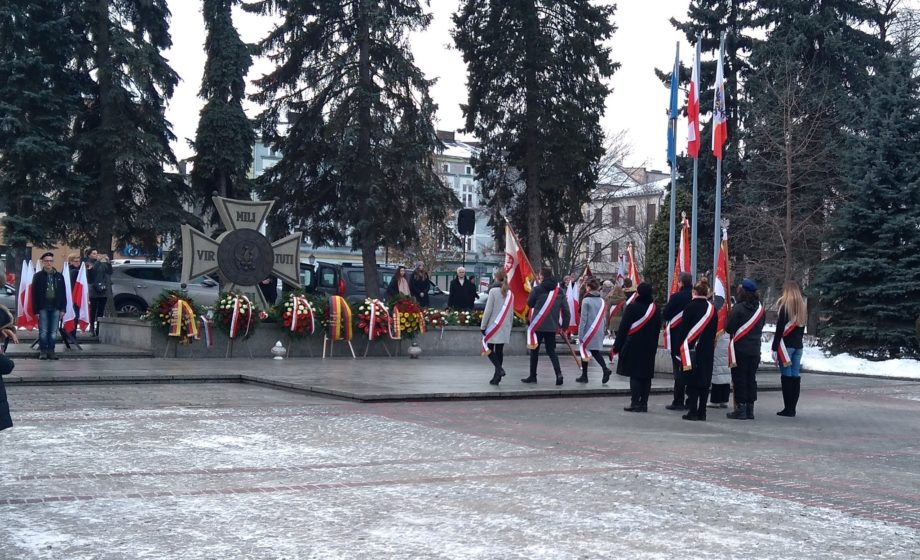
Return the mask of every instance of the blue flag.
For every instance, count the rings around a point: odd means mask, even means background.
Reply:
[[[668,113],[668,129],[667,152],[669,164],[673,166],[676,164],[676,135],[678,111],[678,85],[679,63],[679,51],[676,56],[672,74],[670,92],[670,101]]]

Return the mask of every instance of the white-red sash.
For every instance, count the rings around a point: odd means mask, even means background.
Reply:
[[[377,313],[379,309],[387,319],[388,329],[392,333],[392,329],[390,323],[390,317],[385,305],[379,299],[372,299],[370,305],[368,336],[369,341],[375,340],[376,336],[375,331]]]
[[[701,334],[710,321],[715,315],[715,310],[713,305],[707,301],[707,310],[703,317],[691,328],[681,346],[680,351],[680,355],[683,371],[691,371],[692,365],[690,355],[690,343],[694,342]]]
[[[629,298],[625,300],[620,302],[610,309],[608,319],[608,323],[612,321],[618,311],[628,305],[632,303],[637,296],[637,293],[633,293]]]
[[[782,334],[782,336],[778,345],[777,353],[777,357],[781,366],[784,367],[788,367],[791,362],[791,357],[784,342],[784,338],[787,336],[798,326],[794,320],[790,320],[786,325]]]
[[[672,318],[666,325],[664,331],[663,339],[665,348],[670,351],[671,349],[671,330],[677,327],[682,322],[683,316],[683,311],[681,311]]]
[[[247,304],[246,323],[244,336],[248,336],[252,321],[253,312],[254,312],[251,301],[244,295],[241,295],[234,298],[233,311],[231,321],[229,338],[233,339],[237,337],[241,329],[240,324],[242,312],[241,311],[241,303],[245,302]]]
[[[654,314],[656,310],[656,306],[653,301],[648,307],[645,313],[636,321],[631,325],[628,331],[628,337],[632,336],[648,324],[651,318]],[[611,359],[617,355],[617,352],[615,346],[611,350]]]
[[[582,361],[586,362],[590,361],[591,357],[590,351],[587,348],[600,329],[600,327],[606,316],[606,302],[605,302],[597,316],[595,317],[586,334],[580,342],[580,348],[579,350]]]
[[[537,313],[533,315],[532,319],[527,329],[528,349],[537,349],[537,342],[536,331],[542,324],[548,316],[549,312],[552,308],[558,295],[559,289],[557,286],[547,297],[542,307]]]
[[[488,347],[489,340],[491,340],[500,329],[513,306],[513,295],[509,290],[506,296],[503,304],[499,311],[498,315],[487,328],[482,339],[482,348],[481,355],[487,356],[492,352]]]
[[[758,307],[752,317],[739,328],[734,335],[730,337],[728,348],[728,363],[730,368],[733,368],[737,366],[734,346],[735,341],[740,340],[747,336],[757,323],[764,315],[764,310],[762,305],[758,302]]]

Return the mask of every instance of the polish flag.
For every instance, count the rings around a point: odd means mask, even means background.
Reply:
[[[76,320],[76,316],[73,307],[74,306],[73,291],[70,282],[70,276],[67,263],[64,264],[62,275],[64,280],[66,299],[66,307],[63,318],[63,330],[68,333],[73,331]]]
[[[85,263],[81,263],[76,281],[76,285],[73,288],[73,301],[79,308],[78,326],[80,330],[85,332],[88,328],[90,323],[89,316],[89,308],[88,297],[89,289],[85,265]]]
[[[687,151],[689,156],[693,158],[697,158],[699,153],[700,143],[700,133],[699,120],[700,116],[699,99],[699,46],[694,61],[691,80],[689,88],[687,104],[688,124],[688,144]]]
[[[526,316],[527,306],[527,301],[535,275],[528,259],[510,225],[506,223],[505,234],[505,260],[504,269],[507,275],[510,289],[514,296],[514,312],[520,317]]]
[[[568,306],[570,317],[567,329],[570,334],[577,334],[578,331],[580,307],[577,299],[578,294],[575,286],[575,282],[570,282],[566,288],[566,301]]]
[[[717,67],[714,90],[714,99],[712,123],[713,128],[712,139],[712,147],[714,156],[721,161],[723,154],[723,147],[727,140],[728,134],[726,115],[725,90],[725,81],[724,77],[722,56],[720,51]]]
[[[682,229],[677,254],[672,282],[669,294],[673,294],[680,290],[679,277],[680,273],[685,272],[690,272],[691,261],[690,256],[689,242],[690,226],[688,218],[684,217],[682,221]]]
[[[728,251],[727,230],[723,229],[721,242],[714,288],[714,296],[723,298],[724,303],[718,312],[718,325],[717,329],[720,333],[724,331],[730,307],[730,299],[727,292],[728,280]]]
[[[36,318],[32,312],[32,284],[34,273],[34,269],[29,261],[24,260],[22,264],[19,289],[17,300],[17,327],[33,330],[37,324]]]
[[[615,285],[618,287],[622,287],[624,279],[626,278],[627,273],[625,261],[625,257],[622,253],[618,258],[618,266],[616,280]]]

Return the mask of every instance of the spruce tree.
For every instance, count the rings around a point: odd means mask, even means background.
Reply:
[[[164,167],[177,164],[169,143],[174,137],[165,116],[165,103],[172,96],[178,77],[161,53],[171,45],[166,0],[125,0],[113,3],[107,0],[74,0],[69,3],[79,11],[82,46],[74,63],[83,74],[85,92],[75,126],[76,153],[73,166],[82,179],[81,190],[62,194],[56,219],[67,226],[63,240],[78,245],[92,244],[101,251],[110,251],[114,242],[135,244],[149,251],[155,250],[166,233],[177,231],[183,221],[196,222],[195,215],[182,208],[190,200],[187,186],[169,175]]]
[[[230,198],[249,197],[247,176],[252,160],[252,153],[255,136],[253,125],[243,111],[242,102],[245,96],[245,76],[251,64],[251,57],[247,46],[240,38],[232,20],[232,9],[241,0],[203,0],[202,12],[207,33],[205,48],[207,55],[199,96],[207,102],[201,111],[195,140],[192,144],[195,150],[191,180],[196,200],[213,225],[217,219],[211,197],[215,192],[221,196]]]
[[[826,336],[831,351],[878,359],[920,355],[920,344],[914,335],[914,325],[920,315],[920,92],[920,80],[914,70],[917,58],[903,54],[891,58],[874,78],[868,104],[859,122],[862,133],[851,135],[849,143],[848,177],[841,203],[835,210],[826,243],[831,252],[820,264],[811,292],[819,297],[827,319]]]
[[[0,211],[3,215],[4,242],[15,249],[15,260],[8,263],[14,265],[24,258],[26,245],[51,246],[57,239],[61,225],[50,219],[49,214],[58,193],[74,186],[74,177],[70,170],[73,150],[70,136],[72,119],[79,104],[80,85],[72,64],[77,48],[72,6],[63,0],[37,0],[30,2],[4,2],[0,8]]]
[[[432,157],[441,146],[432,123],[435,107],[428,92],[430,83],[414,63],[407,41],[408,32],[426,27],[431,17],[424,13],[420,0],[261,0],[245,5],[248,11],[278,15],[283,21],[256,46],[259,54],[273,57],[279,66],[255,83],[260,88],[254,99],[268,108],[257,118],[263,137],[283,158],[260,178],[259,194],[280,200],[271,224],[278,229],[304,229],[314,245],[349,242],[362,253],[368,296],[377,297],[379,290],[375,251],[382,245],[403,248],[418,238],[416,219],[422,215],[441,224],[446,220],[446,212],[457,200],[434,172]]]
[[[598,163],[603,154],[603,135],[599,122],[609,88],[604,82],[619,66],[610,60],[610,52],[602,43],[612,36],[614,7],[581,0],[464,0],[454,18],[453,38],[467,65],[469,97],[463,108],[467,130],[482,142],[482,153],[473,161],[485,198],[495,214],[503,211],[518,232],[534,267],[542,262],[543,244],[549,242],[548,231],[560,232],[564,226],[568,208],[582,208],[596,184]],[[520,183],[507,181],[509,167],[520,172]]]

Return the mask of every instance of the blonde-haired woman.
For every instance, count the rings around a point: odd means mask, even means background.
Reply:
[[[784,409],[776,414],[780,416],[796,417],[796,408],[800,393],[800,367],[803,351],[803,337],[807,320],[807,307],[800,289],[795,281],[786,281],[783,286],[783,292],[778,301],[778,317],[772,346],[773,356],[780,368]]]
[[[483,337],[482,342],[482,353],[488,356],[494,367],[494,374],[489,384],[498,385],[505,374],[503,367],[503,348],[510,340],[514,310],[513,309],[513,297],[510,292],[506,273],[500,269],[494,276],[489,288],[487,300],[481,323]]]

